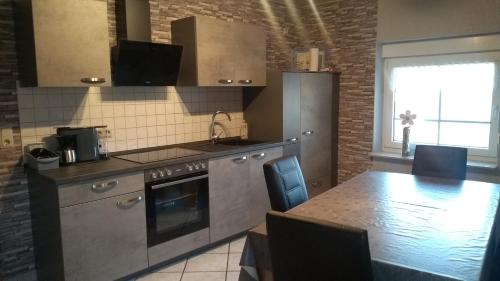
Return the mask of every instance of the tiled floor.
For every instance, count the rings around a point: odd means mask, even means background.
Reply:
[[[190,257],[160,269],[155,272],[139,278],[135,281],[238,281],[240,269],[239,263],[245,242],[246,236],[238,238],[230,242]]]

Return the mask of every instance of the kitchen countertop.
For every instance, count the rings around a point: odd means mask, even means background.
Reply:
[[[121,155],[133,152],[151,151],[152,150],[179,147],[195,149],[201,145],[207,143],[206,140],[201,142],[196,142],[179,144],[131,151],[122,151],[117,153],[113,153],[109,159],[100,161],[79,163],[68,166],[62,166],[58,169],[43,171],[35,171],[41,176],[48,180],[53,182],[57,185],[60,185],[116,175],[126,173],[141,171],[148,169],[176,164],[214,158],[275,147],[284,145],[284,143],[279,141],[275,141],[243,146],[236,146],[222,145],[213,151],[205,151],[201,154],[185,157],[143,164],[133,162],[116,158],[112,155]],[[200,152],[203,149],[199,148]]]

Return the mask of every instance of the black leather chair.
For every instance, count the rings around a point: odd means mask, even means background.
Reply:
[[[417,145],[416,147],[412,169],[412,175],[437,177],[464,180],[466,175],[467,153],[467,148],[440,146],[426,145]]]
[[[297,158],[294,156],[286,156],[284,157],[278,158],[265,163],[263,166],[265,178],[269,195],[272,210],[284,212],[308,200],[308,195],[306,185]]]
[[[310,218],[295,216],[290,214],[270,211],[266,217],[266,223],[274,281],[303,281],[307,280],[322,281],[368,281],[373,280],[373,276],[367,231],[365,230]]]

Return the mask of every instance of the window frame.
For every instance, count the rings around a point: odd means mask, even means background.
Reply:
[[[382,151],[392,153],[400,153],[402,142],[392,141],[393,127],[393,119],[395,115],[394,108],[394,94],[391,80],[394,67],[410,66],[441,65],[454,63],[491,62],[495,63],[494,86],[492,96],[492,100],[490,122],[489,148],[487,150],[472,148],[468,148],[468,160],[496,163],[498,158],[498,141],[500,110],[500,52],[495,51],[493,52],[480,52],[461,54],[446,54],[422,56],[400,57],[390,57],[384,58],[383,65],[383,79],[382,144]]]

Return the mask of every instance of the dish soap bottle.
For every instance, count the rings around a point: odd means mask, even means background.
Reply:
[[[243,120],[240,128],[240,138],[245,140],[248,139],[248,126],[245,120]]]

